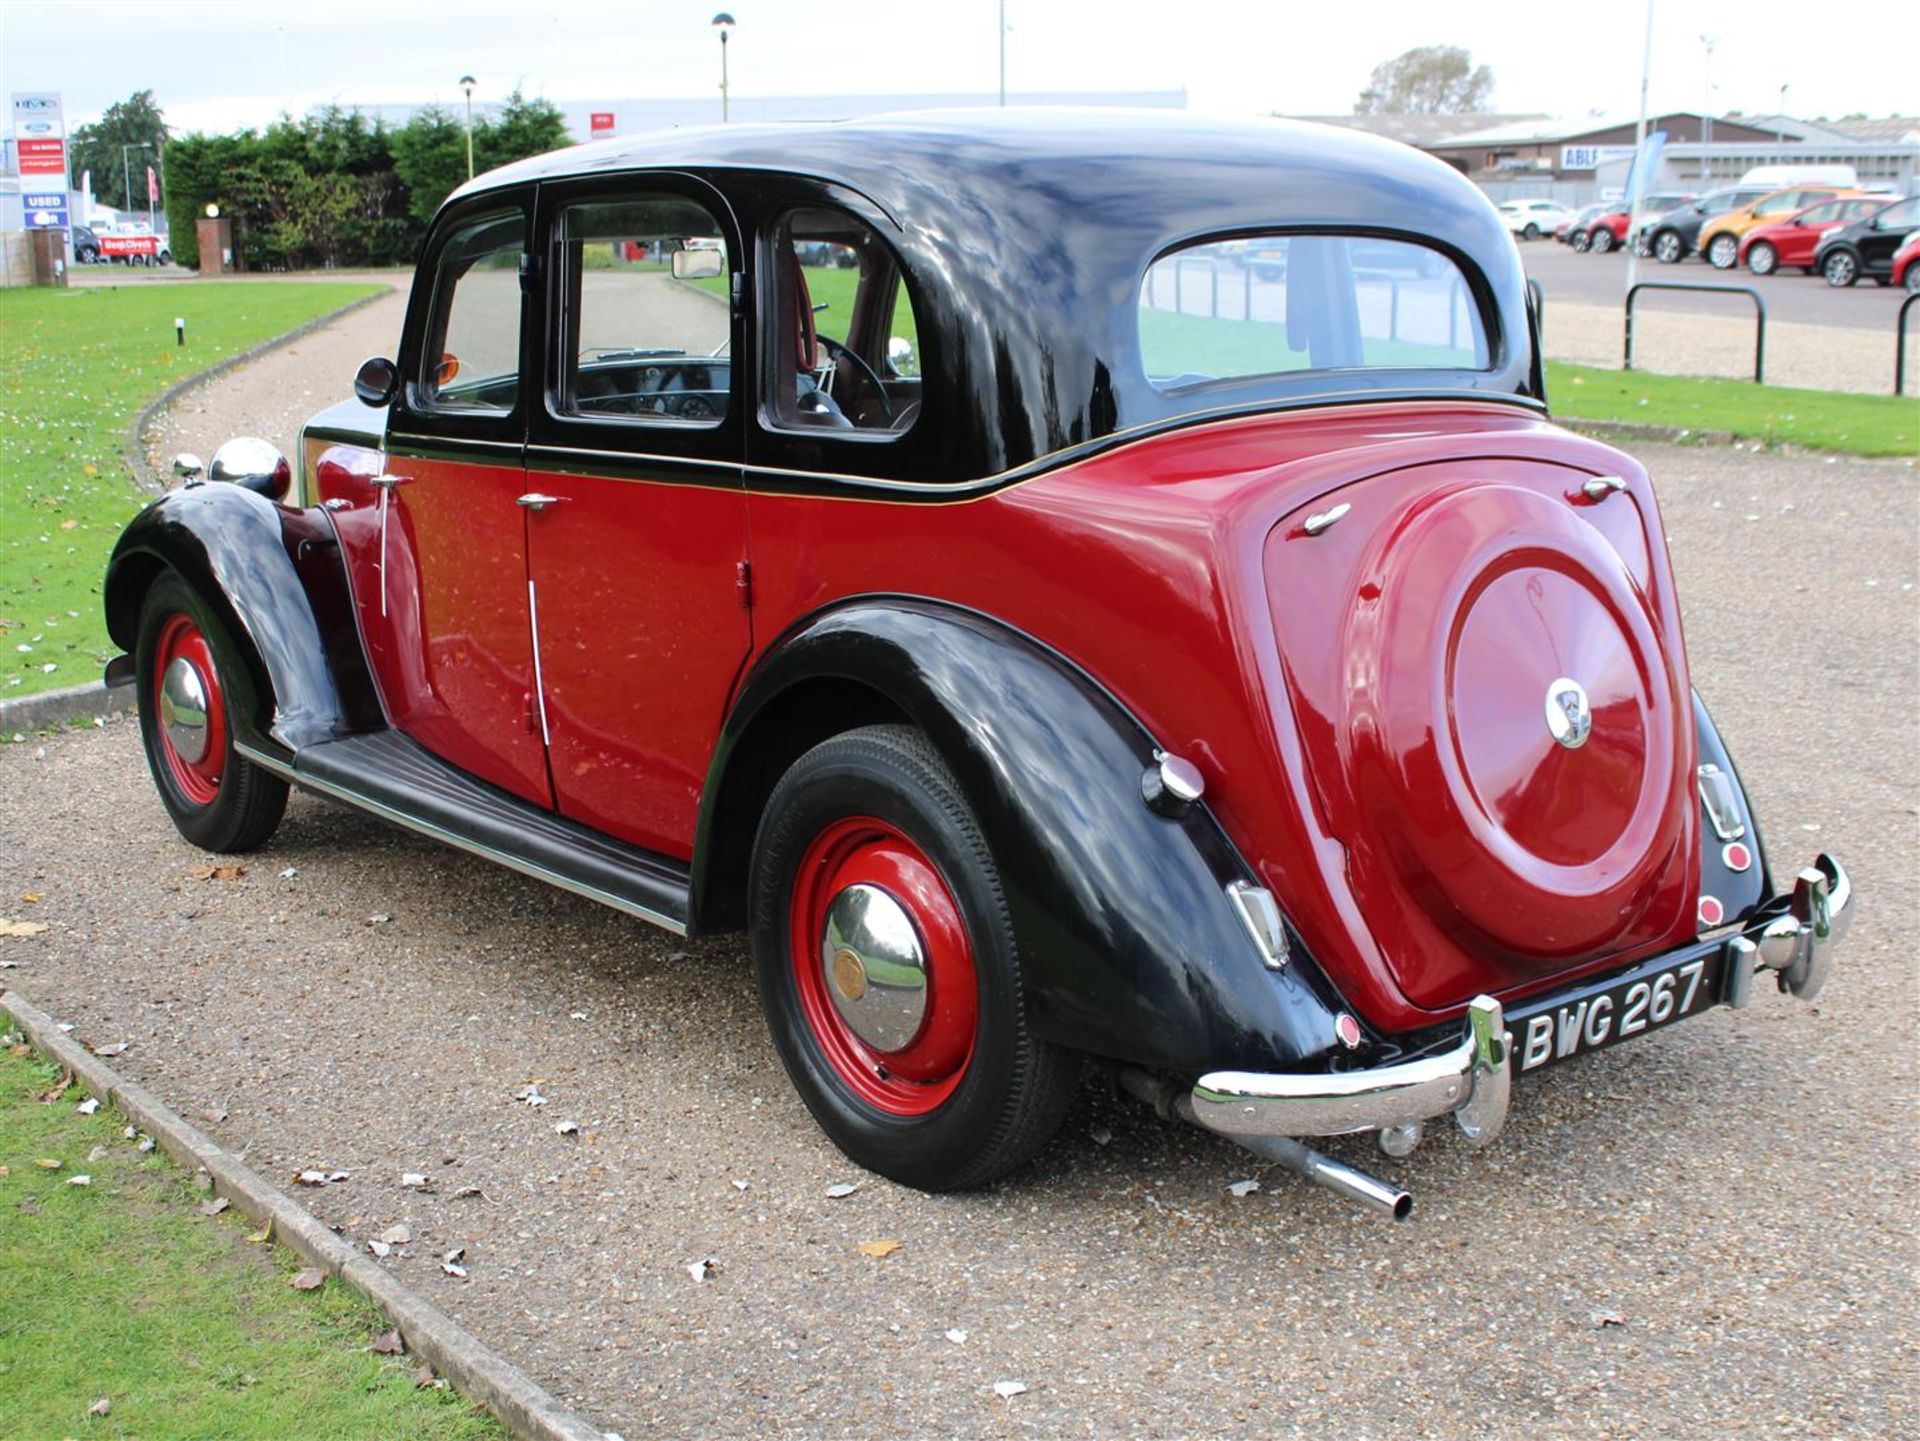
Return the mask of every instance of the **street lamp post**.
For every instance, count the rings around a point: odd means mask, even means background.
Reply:
[[[1711,145],[1713,128],[1711,66],[1718,39],[1702,33],[1699,37],[1704,49],[1703,82],[1702,145]],[[1710,157],[1703,160],[1703,173],[1710,179]]]
[[[729,33],[736,23],[733,17],[727,12],[720,12],[714,16],[711,25],[718,31],[721,48],[721,78],[720,87],[722,99],[723,124],[730,122],[730,105],[728,71],[728,41]]]
[[[122,146],[123,162],[123,185],[124,207],[131,210],[133,194],[130,182],[130,152],[135,149],[153,150],[153,143],[140,143]]]
[[[1776,145],[1784,145],[1785,141],[1784,133],[1787,114],[1788,92],[1789,88],[1788,84],[1781,84],[1779,91],[1780,100],[1776,126]]]
[[[474,164],[472,118],[472,95],[476,80],[472,75],[463,75],[458,82],[465,93],[465,133],[467,168],[469,181],[474,177]]]

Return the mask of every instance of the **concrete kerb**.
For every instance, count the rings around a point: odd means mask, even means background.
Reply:
[[[111,715],[134,709],[137,701],[136,688],[130,685],[107,688],[101,680],[81,685],[0,701],[0,738],[6,738],[15,733],[47,729],[61,726],[72,720]]]
[[[358,1289],[386,1314],[402,1337],[410,1354],[429,1364],[463,1394],[494,1412],[515,1435],[540,1441],[618,1441],[616,1436],[568,1411],[529,1376],[392,1277],[375,1262],[136,1083],[126,1081],[60,1029],[53,1019],[12,990],[0,991],[0,1004],[36,1048],[70,1071],[92,1096],[115,1106],[185,1168],[204,1168],[233,1207],[263,1226],[271,1222],[274,1237],[308,1262]]]
[[[396,287],[390,285],[311,320],[298,327],[228,357],[169,386],[138,413],[129,424],[123,438],[123,458],[131,478],[138,487],[157,494],[165,489],[165,479],[152,473],[146,461],[146,431],[156,416],[186,393],[243,364],[256,360],[280,347],[296,341],[392,293]]]

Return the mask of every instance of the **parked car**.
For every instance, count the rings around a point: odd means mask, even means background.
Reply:
[[[1911,232],[1895,254],[1892,263],[1891,282],[1909,292],[1920,292],[1920,231]]]
[[[1608,202],[1587,206],[1579,211],[1567,222],[1555,228],[1555,240],[1568,245],[1577,252],[1585,252],[1590,246],[1590,226],[1613,208]]]
[[[99,262],[101,257],[101,247],[95,232],[88,226],[75,224],[71,227],[70,238],[74,259],[77,264],[94,264]]]
[[[1871,215],[1886,206],[1885,197],[1861,196],[1852,198],[1830,200],[1811,206],[1784,220],[1772,222],[1749,231],[1740,240],[1737,260],[1759,276],[1773,274],[1783,267],[1795,267],[1814,274],[1813,257],[1818,241],[1826,229]]]
[[[1614,208],[1606,211],[1588,225],[1588,249],[1595,253],[1605,253],[1621,246],[1626,242],[1632,214],[1625,208]],[[1638,209],[1641,215],[1659,215],[1688,202],[1692,198],[1682,193],[1656,193],[1647,196]]]
[[[1907,238],[1920,228],[1920,197],[1913,197],[1885,206],[1861,220],[1827,229],[1817,244],[1812,264],[1831,286],[1845,289],[1864,276],[1884,286],[1892,282],[1894,256]]]
[[[266,844],[298,785],[686,935],[745,930],[774,1046],[819,1125],[856,1163],[928,1190],[983,1184],[1036,1154],[1063,1119],[1084,1057],[1112,1066],[1128,1091],[1396,1217],[1412,1204],[1400,1188],[1310,1149],[1319,1135],[1372,1132],[1397,1156],[1446,1119],[1477,1145],[1500,1132],[1516,1077],[1749,997],[1762,974],[1805,999],[1819,993],[1850,915],[1851,882],[1835,860],[1774,871],[1728,751],[1693,685],[1658,506],[1639,462],[1551,423],[1518,250],[1493,206],[1449,166],[1352,130],[1192,117],[1009,110],[625,136],[506,166],[458,188],[429,227],[396,354],[361,365],[354,396],[304,427],[297,467],[261,440],[234,439],[126,526],[104,579],[114,681],[136,684],[144,748],[164,808],[189,842],[226,853]],[[1209,285],[1246,239],[1287,252],[1285,296]],[[603,245],[677,240],[672,272],[595,265]],[[852,272],[803,265],[800,247],[825,240],[860,254]],[[1392,244],[1422,257],[1385,275],[1354,263]]]
[[[1665,264],[1677,264],[1695,251],[1702,228],[1711,220],[1769,194],[1773,186],[1743,186],[1716,191],[1655,214],[1641,229],[1646,239],[1642,251]]]
[[[1750,231],[1771,221],[1782,220],[1809,206],[1832,199],[1859,196],[1862,192],[1830,186],[1798,186],[1777,190],[1707,220],[1698,233],[1695,243],[1700,252],[1714,268],[1724,270],[1734,269],[1739,261],[1741,239]]]
[[[1532,241],[1555,231],[1557,227],[1571,220],[1574,214],[1568,207],[1555,201],[1538,199],[1503,202],[1498,208],[1510,231],[1522,240]]]

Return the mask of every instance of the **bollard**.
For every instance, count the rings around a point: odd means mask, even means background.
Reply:
[[[186,322],[184,317],[176,317],[175,323],[177,347],[184,347]]]

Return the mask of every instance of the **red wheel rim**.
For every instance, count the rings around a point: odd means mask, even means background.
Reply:
[[[796,874],[791,900],[790,955],[796,990],[808,1029],[840,1079],[865,1103],[894,1116],[922,1116],[935,1111],[951,1097],[967,1071],[978,1037],[977,969],[965,924],[948,885],[925,853],[896,827],[872,817],[848,817],[828,825],[807,848]],[[837,958],[826,947],[829,913],[837,898],[854,886],[879,890],[910,919],[924,970],[924,995],[916,1030],[899,1044],[880,1045],[856,1031],[841,1008],[849,1003],[845,973],[829,974]],[[867,972],[855,966],[856,982],[864,993]]]
[[[176,612],[165,620],[156,643],[153,676],[154,728],[168,771],[179,793],[194,806],[205,806],[217,799],[226,757],[225,709],[211,650],[203,633],[186,614]],[[167,694],[168,675],[178,662],[190,668],[204,698],[204,742],[196,756],[176,743],[175,728],[167,718],[177,713],[175,701]]]

